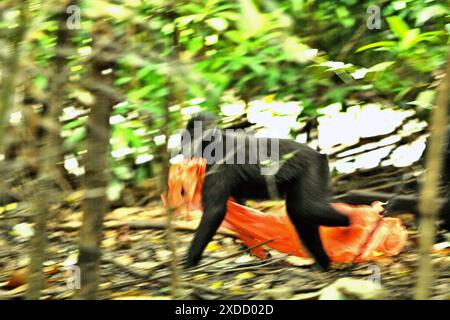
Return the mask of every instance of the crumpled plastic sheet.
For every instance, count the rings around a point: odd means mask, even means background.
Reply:
[[[399,254],[405,246],[407,241],[407,231],[400,219],[381,216],[383,209],[380,203],[375,203],[371,206],[360,205],[356,206],[335,202],[334,207],[343,214],[349,216],[352,225],[345,227],[320,227],[320,234],[325,250],[333,262],[348,263],[354,262],[369,261],[382,254],[391,256]],[[278,251],[304,258],[309,257],[285,211],[274,213],[264,213],[237,203],[229,198],[227,206],[227,212],[222,226],[236,233],[238,237],[249,247],[269,241],[265,246],[261,246],[252,250],[253,254],[262,259],[267,258],[267,246]],[[201,209],[201,189],[206,169],[206,161],[202,159],[194,159],[172,165],[169,172],[168,193],[162,196],[165,205],[174,208],[180,212],[185,210],[187,220],[191,210]]]

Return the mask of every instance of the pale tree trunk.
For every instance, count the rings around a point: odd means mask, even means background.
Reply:
[[[28,287],[26,298],[32,300],[40,299],[40,293],[44,286],[43,264],[45,260],[45,252],[47,241],[46,226],[50,204],[49,200],[51,195],[50,179],[46,173],[42,173],[33,186],[32,195],[33,199],[31,200],[30,207],[33,218],[34,226],[34,234],[30,242],[29,256],[30,260],[28,267],[28,277],[27,281]]]
[[[183,99],[183,92],[180,83],[183,82],[168,75],[167,85],[170,89],[171,93],[167,99],[164,112],[164,119],[165,125],[163,129],[163,132],[166,138],[166,142],[162,149],[163,153],[162,160],[162,190],[164,193],[168,191],[168,175],[170,167],[170,156],[168,148],[168,140],[171,133],[170,126],[173,120],[170,113],[170,107],[172,104],[181,103]],[[180,277],[180,273],[178,261],[177,246],[177,239],[174,226],[174,221],[175,211],[171,208],[167,206],[167,241],[168,247],[171,252],[171,294],[173,299],[177,299],[181,296]],[[173,34],[173,48],[171,56],[172,60],[179,61],[179,32],[176,28]],[[176,18],[176,16],[171,16],[172,20]],[[170,7],[175,6],[171,2]]]
[[[443,165],[444,146],[446,141],[446,128],[448,124],[448,115],[450,80],[450,59],[448,59],[445,71],[446,73],[439,86],[437,96],[435,109],[432,112],[430,126],[430,134],[426,156],[426,170],[421,188],[420,202],[419,207],[421,215],[420,225],[421,231],[419,245],[419,254],[418,277],[415,289],[415,299],[429,299],[434,278],[431,261],[431,254],[435,236],[435,226],[438,209],[437,200],[439,196],[439,183]]]
[[[14,100],[16,83],[16,79],[19,72],[19,65],[21,54],[22,42],[28,27],[29,19],[29,15],[28,0],[20,0],[20,12],[19,25],[16,32],[13,33],[12,44],[6,58],[2,62],[2,76],[0,90],[0,150],[3,150],[3,144],[6,126],[8,124],[10,112],[14,104]]]
[[[67,19],[66,6],[62,6],[60,10],[58,22],[59,27],[57,35],[57,43],[55,49],[55,56],[52,62],[53,69],[51,75],[49,95],[48,97],[50,112],[50,120],[42,119],[45,125],[46,133],[42,145],[38,146],[37,161],[41,163],[37,181],[33,184],[31,206],[34,222],[34,234],[30,244],[30,263],[28,267],[28,284],[27,299],[39,299],[41,291],[44,285],[43,262],[45,261],[46,239],[46,224],[49,217],[50,204],[49,200],[55,197],[54,181],[61,181],[56,172],[56,166],[62,155],[62,142],[60,138],[60,131],[59,116],[63,108],[65,86],[68,79],[67,60],[62,54],[66,47],[69,40],[69,36],[66,24]]]
[[[113,67],[117,57],[112,56],[117,45],[112,38],[110,31],[113,27],[105,23],[99,23],[94,27],[93,40],[93,54],[91,60],[90,75],[87,81],[91,86],[91,90],[95,98],[95,102],[90,111],[87,126],[87,153],[85,159],[85,187],[86,191],[79,246],[79,264],[81,275],[81,287],[76,293],[76,299],[96,299],[100,280],[100,261],[101,257],[100,246],[103,234],[103,219],[108,207],[106,192],[108,176],[107,172],[108,168],[110,129],[109,120],[113,105],[118,102],[108,94],[113,88],[114,79],[113,72],[102,72]]]
[[[46,128],[48,131],[48,151],[47,156],[52,158],[53,163],[48,169],[58,186],[65,191],[72,190],[67,178],[67,173],[64,167],[64,161],[63,140],[60,134],[61,130],[61,124],[59,120],[64,106],[66,85],[69,81],[69,73],[67,56],[72,52],[71,30],[68,29],[67,24],[70,15],[66,11],[67,7],[73,5],[77,5],[78,0],[66,0],[64,5],[61,6],[58,15],[58,28],[55,55],[52,62],[52,78],[50,82],[50,93],[48,101],[50,106],[49,115],[50,122]]]
[[[28,286],[27,299],[38,299],[44,282],[42,271],[44,256],[46,239],[45,224],[48,206],[47,186],[43,182],[45,178],[37,181],[34,185],[35,192],[33,194],[30,207],[33,215],[34,223],[34,234],[30,244],[30,263],[28,267]],[[21,0],[19,26],[16,32],[11,36],[13,37],[11,49],[7,57],[2,64],[2,79],[0,91],[0,148],[3,148],[4,133],[8,123],[10,111],[14,104],[14,100],[17,74],[19,74],[19,66],[23,42],[29,23],[29,9],[27,0]]]
[[[179,298],[179,282],[179,271],[177,249],[177,244],[175,231],[174,226],[174,215],[175,213],[173,209],[168,206],[166,210],[167,216],[167,241],[168,247],[171,252],[171,292],[173,300]],[[164,133],[166,137],[166,142],[162,149],[163,154],[162,159],[162,192],[165,193],[168,191],[168,175],[170,164],[169,165],[170,155],[167,147],[167,143],[170,133],[170,128],[171,118],[169,108],[169,102],[167,102],[165,108],[165,124]]]

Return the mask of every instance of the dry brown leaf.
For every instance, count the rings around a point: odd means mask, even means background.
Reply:
[[[9,291],[8,290],[8,294],[13,295],[20,294],[26,292],[28,288],[28,285],[26,284],[24,284],[20,286]]]
[[[80,190],[71,193],[64,198],[64,201],[70,203],[76,202],[77,201],[81,201],[83,198],[85,194],[84,190]]]
[[[153,269],[158,266],[160,266],[160,263],[155,262],[151,261],[147,261],[149,262],[137,262],[132,264],[131,267],[142,270],[144,270],[148,271]]]
[[[17,270],[13,271],[9,278],[6,288],[10,288],[11,289],[19,287],[27,283],[27,277],[28,273],[27,268],[22,268]]]
[[[126,266],[131,266],[129,265],[133,264],[134,260],[131,256],[127,255],[124,255],[114,258],[114,262],[118,264]]]
[[[118,231],[118,233],[116,237],[116,240],[118,249],[127,249],[131,248],[131,243],[129,235],[129,226],[122,226]]]
[[[136,216],[137,214],[138,213],[142,211],[142,207],[123,207],[116,209],[106,215],[105,219],[108,220],[129,220],[130,216]]]
[[[169,260],[172,254],[172,252],[168,250],[162,249],[158,250],[157,249],[156,254],[157,260],[161,262],[164,262]]]
[[[110,237],[105,239],[102,241],[102,247],[106,248],[110,248],[116,245],[116,239],[114,237]]]
[[[55,265],[49,265],[51,266],[44,267],[44,273],[48,274],[49,275],[53,275],[58,273],[59,271],[58,265],[54,264]]]

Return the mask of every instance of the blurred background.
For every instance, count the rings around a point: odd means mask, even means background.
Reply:
[[[353,190],[409,194],[416,198],[428,133],[428,124],[445,71],[449,51],[450,9],[446,0],[363,1],[351,0],[151,0],[110,0],[2,0],[0,4],[0,274],[1,292],[7,298],[40,297],[55,298],[67,298],[71,296],[63,286],[68,276],[66,267],[76,264],[78,253],[77,231],[83,223],[80,245],[95,251],[100,243],[116,254],[85,269],[107,277],[106,288],[128,280],[110,270],[118,268],[127,274],[130,265],[150,273],[167,266],[174,244],[165,244],[164,223],[155,231],[129,231],[139,228],[136,223],[166,216],[159,197],[164,190],[173,149],[180,145],[180,130],[192,114],[206,109],[218,115],[223,128],[240,128],[260,136],[276,136],[306,143],[329,156],[335,197]],[[81,280],[96,287],[86,289],[85,298],[96,297],[99,275]],[[166,294],[171,286],[152,282],[158,296]],[[411,292],[397,291],[395,285],[387,297],[411,297]],[[442,299],[449,292],[447,284],[433,294]],[[405,265],[401,265],[393,272],[409,274]],[[108,225],[103,236],[100,227],[105,218]],[[214,288],[229,292],[216,280]],[[412,227],[414,218],[406,217],[406,224]],[[14,275],[19,279],[18,285],[10,283]],[[110,299],[117,288],[104,295]],[[222,247],[228,240],[220,240],[217,245]],[[243,294],[243,289],[235,289],[234,294]]]

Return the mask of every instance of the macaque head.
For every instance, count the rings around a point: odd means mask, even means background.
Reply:
[[[216,116],[209,112],[204,111],[194,115],[188,122],[185,129],[182,133],[181,144],[181,153],[183,154],[184,158],[189,159],[193,157],[201,157],[204,148],[203,141],[210,140],[209,136],[213,134],[217,127],[217,120]]]

